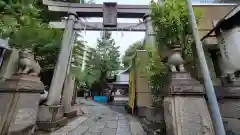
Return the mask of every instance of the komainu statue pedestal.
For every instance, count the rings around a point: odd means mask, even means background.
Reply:
[[[26,135],[30,133],[28,132],[34,131],[37,116],[40,97],[40,93],[44,91],[44,86],[39,77],[22,74],[17,74],[10,77],[12,78],[5,80],[7,81],[0,82],[0,103],[1,101],[0,108],[0,130],[2,134],[3,135]]]
[[[204,87],[196,80],[191,77],[190,73],[184,72],[172,72],[169,77],[169,85],[165,88],[163,92],[164,98],[163,104],[164,110],[164,117],[166,125],[166,129],[167,135],[215,135],[214,130],[209,112],[204,96],[205,92]]]
[[[226,133],[226,134],[233,135],[239,135],[240,133],[240,93],[240,78],[236,78],[238,79],[236,81],[232,83],[225,82],[224,81],[223,86],[217,88],[216,91],[218,99],[218,101],[221,113],[223,120],[224,125]]]

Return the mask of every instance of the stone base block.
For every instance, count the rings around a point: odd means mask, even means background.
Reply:
[[[235,99],[240,99],[240,87],[233,87],[235,86],[229,87],[224,87],[217,85],[219,86],[215,86],[215,91],[218,99],[230,98],[230,99],[234,98]]]
[[[228,118],[224,118],[223,116],[223,121],[225,129],[227,135],[240,135],[240,125],[239,127],[240,124],[240,120],[238,119]]]
[[[214,130],[211,119],[208,109],[207,105],[203,96],[188,96],[190,97],[184,96],[172,96],[170,97],[165,97],[163,102],[164,110],[165,124],[166,122],[166,129],[167,135],[215,135]]]
[[[219,100],[219,105],[222,117],[229,118],[233,118],[240,119],[240,99],[221,99],[223,100]]]
[[[33,125],[29,125],[31,126],[24,125],[24,128],[12,130],[8,132],[8,135],[28,135],[34,133],[35,128],[35,124]]]
[[[44,106],[39,106],[38,116],[37,118],[37,122],[52,122],[57,121],[63,118],[64,114],[64,110],[63,105],[50,106],[46,106],[42,105]]]
[[[77,111],[76,110],[72,110],[72,111],[66,113],[65,111],[64,116],[68,118],[73,118],[77,116]]]
[[[21,135],[25,135],[33,129],[35,125],[37,117],[38,108],[40,97],[40,92],[44,91],[44,86],[39,77],[26,75],[13,75],[12,77],[3,82],[0,82],[0,103],[1,101],[0,108],[0,131],[2,131],[2,134],[15,135],[13,134]]]
[[[39,109],[37,120],[37,130],[49,131],[53,131],[62,126],[66,124],[67,123],[67,119],[68,118],[64,117],[64,109],[62,105],[58,105],[56,106],[40,106]]]
[[[167,135],[215,135],[214,130],[209,112],[208,107],[204,98],[205,92],[204,86],[200,84],[200,82],[192,78],[188,72],[179,72],[175,73],[171,73],[169,77],[169,85],[166,86],[163,92],[165,94],[163,102],[164,112],[164,117],[166,125],[166,129]]]
[[[37,129],[35,129],[39,131],[52,132],[67,124],[68,121],[66,117],[64,117],[56,121],[52,122],[37,122]]]
[[[165,123],[152,123],[152,122],[147,120],[146,118],[141,118],[143,119],[140,119],[141,124],[143,128],[144,128],[146,132],[152,135],[156,130],[161,130],[161,135],[165,135],[165,131],[166,127],[165,129]],[[156,135],[158,135],[157,133]]]
[[[163,108],[148,107],[147,106],[145,111],[147,120],[153,123],[159,123],[157,124],[164,123]]]
[[[145,117],[146,115],[146,107],[142,106],[143,107],[139,106],[138,105],[136,112],[137,110],[136,114],[137,112],[137,116],[141,117]]]

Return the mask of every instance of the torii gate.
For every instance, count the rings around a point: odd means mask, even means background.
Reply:
[[[66,77],[67,71],[69,67],[69,60],[71,57],[71,53],[74,34],[74,30],[81,30],[85,28],[87,30],[102,30],[103,28],[107,30],[114,30],[121,29],[124,31],[130,30],[133,31],[146,31],[146,37],[147,43],[153,43],[153,36],[149,36],[153,31],[151,22],[149,21],[150,17],[148,13],[150,9],[148,5],[119,5],[116,3],[92,4],[82,4],[61,2],[57,2],[53,1],[43,0],[43,4],[47,5],[49,10],[51,11],[54,16],[60,17],[67,16],[67,21],[59,23],[54,22],[50,23],[58,28],[65,28],[60,52],[52,80],[48,97],[46,105],[59,105],[61,93],[64,81]],[[207,66],[205,58],[199,36],[198,37],[198,32],[194,14],[191,2],[188,0],[188,5],[190,20],[197,47],[198,56],[201,58],[200,61],[205,82],[207,94],[208,98],[209,98],[210,108],[214,117],[213,117],[216,133],[216,134],[220,135],[225,135],[225,133],[220,114],[214,90],[212,83]],[[141,25],[135,24],[136,28],[131,28],[132,24],[117,24],[117,18],[141,18],[145,21],[145,25]],[[103,17],[103,22],[102,26],[98,23],[89,23],[88,26],[77,23],[78,17]],[[94,25],[96,27],[88,27]],[[158,1],[161,2],[161,0]]]
[[[97,30],[118,31],[116,30],[125,31],[146,31],[146,36],[148,37],[146,42],[152,44],[155,40],[149,36],[152,32],[152,25],[150,21],[146,21],[149,17],[148,12],[149,14],[149,7],[145,5],[119,5],[116,3],[92,4],[81,4],[75,3],[57,2],[53,1],[43,0],[43,4],[47,5],[50,12],[55,16],[62,17],[67,16],[67,19],[65,21],[57,22],[50,22],[50,25],[56,28],[65,28],[60,52],[52,80],[48,98],[46,105],[58,105],[60,102],[60,98],[62,89],[66,75],[69,63],[69,58],[71,57],[72,41],[74,38],[74,30]],[[117,18],[142,18],[144,21],[141,23],[117,23]],[[89,22],[86,24],[77,19],[80,17],[103,17],[103,23],[97,22]]]

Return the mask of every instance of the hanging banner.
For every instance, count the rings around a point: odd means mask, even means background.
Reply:
[[[135,66],[133,61],[132,64],[130,71],[129,87],[129,97],[130,95],[129,100],[129,106],[132,110],[132,114],[134,114],[135,100],[135,95],[136,97],[135,92],[136,92],[135,79]]]

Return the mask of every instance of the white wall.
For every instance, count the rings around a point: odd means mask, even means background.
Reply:
[[[129,74],[119,74],[117,77],[116,82],[128,82],[129,80]]]

